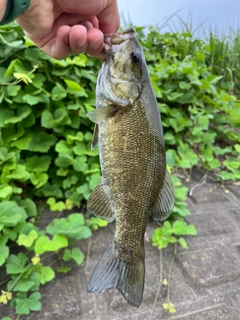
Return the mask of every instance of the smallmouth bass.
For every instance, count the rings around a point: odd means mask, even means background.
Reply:
[[[143,50],[135,35],[134,29],[131,28],[125,31],[105,36],[105,54],[106,58],[99,73],[96,90],[96,110],[88,114],[89,118],[95,123],[92,148],[98,145],[102,176],[100,182],[91,195],[88,201],[88,210],[96,216],[110,222],[116,219],[116,232],[113,240],[98,263],[90,278],[88,286],[88,292],[102,292],[106,290],[116,288],[131,305],[138,307],[141,303],[143,295],[145,267],[144,256],[144,237],[147,221],[150,213],[156,221],[164,221],[170,214],[174,204],[174,190],[169,173],[166,168],[165,148],[160,114],[155,96],[151,85]]]

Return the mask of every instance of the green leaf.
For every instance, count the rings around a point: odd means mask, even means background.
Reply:
[[[0,203],[0,224],[2,224],[6,226],[14,226],[19,223],[23,221],[27,218],[27,215],[24,209],[18,206],[15,202],[11,201],[5,201]]]
[[[191,168],[192,165],[196,165],[198,162],[198,158],[197,156],[191,148],[186,144],[181,144],[178,148],[178,152],[184,162],[181,162],[181,166],[183,166],[185,168]]]
[[[236,151],[240,153],[240,144],[235,144],[234,147]]]
[[[67,142],[70,143],[74,141],[83,141],[83,134],[82,132],[78,132],[76,136],[68,135],[67,136]],[[87,140],[90,140],[91,142],[92,138],[92,134],[89,132],[84,136],[84,139],[87,139],[86,136],[88,134],[87,138],[88,137],[89,137],[90,134],[90,139]],[[63,152],[65,151],[60,151],[56,150],[59,152]]]
[[[4,127],[6,126],[5,121],[9,120],[8,119],[13,117],[14,115],[14,111],[9,109],[9,108],[2,106],[1,105],[0,112],[0,127]]]
[[[87,149],[85,144],[83,142],[79,142],[77,143],[76,144],[76,145],[73,149],[74,153],[79,156],[85,155],[83,154],[85,153]]]
[[[0,198],[2,199],[6,199],[10,197],[12,195],[13,189],[11,186],[7,185],[0,185]]]
[[[19,253],[18,255],[14,255],[12,254],[8,257],[6,265],[6,268],[7,274],[20,274],[26,271],[26,264],[28,260],[27,256],[23,253]]]
[[[34,74],[34,78],[32,80],[32,85],[37,88],[39,88],[39,89],[43,87],[43,83],[45,82],[46,78],[46,76],[42,74],[38,73],[36,74]],[[36,60],[36,56],[39,55],[39,52],[36,52],[35,55],[36,55],[35,58]],[[29,50],[28,48],[27,50]]]
[[[8,237],[6,235],[2,236],[4,235],[1,235],[0,240],[0,246],[4,246],[7,242],[8,241]]]
[[[62,212],[65,208],[66,210],[66,206],[64,202],[60,201],[56,202],[56,199],[52,197],[48,199],[47,202],[47,203],[50,207],[51,211],[58,211]]]
[[[74,159],[73,166],[74,170],[76,170],[78,172],[84,172],[87,167],[87,162],[86,164],[87,158],[86,156],[79,156]]]
[[[19,93],[18,92],[21,88],[21,86],[19,85],[9,85],[7,88],[7,92],[9,96],[15,96]]]
[[[4,235],[8,237],[9,239],[13,241],[17,239],[18,233],[18,232],[10,227],[4,227],[2,231]]]
[[[44,283],[49,282],[55,278],[55,273],[51,267],[47,266],[43,266],[43,268],[42,266],[39,273],[40,277],[39,280],[41,284],[46,284]]]
[[[35,254],[42,254],[45,252],[51,251],[54,252],[58,251],[60,249],[68,246],[68,241],[66,237],[62,234],[54,234],[53,238],[51,241],[50,238],[46,236],[42,236],[37,239],[35,243],[34,248]]]
[[[179,83],[179,87],[182,89],[186,89],[187,90],[191,88],[191,84],[183,81],[180,81]]]
[[[71,155],[65,154],[60,154],[58,158],[56,159],[55,163],[58,167],[63,168],[64,168],[68,167],[74,163],[74,159]]]
[[[59,108],[54,111],[54,123],[55,127],[57,125],[68,125],[66,124],[70,125],[71,124],[70,117],[69,119],[68,114],[66,110],[62,108]]]
[[[165,221],[163,225],[163,235],[170,236],[168,235],[172,235],[173,231],[172,227],[169,221]]]
[[[74,81],[70,80],[64,79],[65,84],[66,82],[67,88],[67,92],[68,92],[75,95],[75,96],[80,97],[87,97],[87,94],[84,89],[80,86],[80,84]]]
[[[28,150],[29,145],[32,139],[32,137],[28,136],[26,137],[24,137],[15,141],[11,143],[11,147],[16,147],[21,150]]]
[[[40,56],[40,50],[38,48],[34,47],[30,48],[28,48],[24,51],[24,55],[25,55],[27,59],[33,60],[34,62],[38,60]],[[34,46],[34,43],[29,40],[31,39],[25,38],[25,44],[29,46],[30,45]],[[36,74],[35,77],[37,76]]]
[[[180,237],[178,240],[179,243],[183,248],[188,249],[188,246],[186,240],[184,238]]]
[[[238,159],[231,157],[227,157],[227,158],[223,163],[226,167],[227,168],[232,171],[234,171],[234,170],[239,168],[240,164],[240,159]]]
[[[214,149],[215,154],[218,155],[223,155],[227,153],[231,153],[232,152],[232,148],[231,147],[221,148],[217,146],[215,146]]]
[[[30,114],[32,110],[31,109],[28,105],[24,105],[22,106],[17,109],[17,113],[16,116],[6,119],[4,122],[5,125],[9,124],[13,124],[19,122],[20,122]]]
[[[181,201],[180,199],[180,201],[176,200],[175,203],[174,207],[172,212],[177,214],[177,215],[181,217],[186,217],[184,216],[190,215],[190,213],[188,209],[186,207],[186,203]]]
[[[67,93],[65,89],[60,83],[56,83],[56,85],[52,90],[51,95],[52,93],[52,100],[56,101],[60,101],[61,100],[67,96]]]
[[[58,234],[62,234],[69,237],[79,240],[80,239],[84,239],[89,238],[92,234],[90,230],[87,226],[84,226],[84,219],[82,214],[74,213],[76,214],[70,214],[68,218],[54,219],[52,223],[47,227],[47,232],[53,235]]]
[[[17,241],[20,247],[22,245],[26,247],[31,247],[34,241],[38,238],[38,234],[35,230],[31,230],[28,235],[22,234],[20,234]]]
[[[31,142],[29,146],[29,150],[31,151],[40,152],[48,152],[51,146],[52,146],[56,143],[57,139],[54,135],[46,133],[47,132],[39,132],[38,134],[33,136]]]
[[[46,173],[38,172],[34,173],[31,173],[30,175],[30,179],[33,185],[35,185],[36,189],[40,188],[41,187],[47,183],[49,177],[48,176]]]
[[[217,159],[213,159],[212,161],[207,164],[209,165],[211,169],[215,169],[220,167],[221,165],[220,161]]]
[[[92,192],[93,191],[89,188],[89,184],[87,183],[84,184],[77,188],[77,192],[78,194],[82,194],[85,199],[88,199],[90,196]]]
[[[73,248],[71,252],[69,249],[67,249],[64,251],[63,260],[66,261],[70,261],[71,259],[75,260],[78,265],[82,264],[82,263],[84,259],[84,255],[80,249],[78,248]]]
[[[71,149],[72,149],[70,145],[66,142],[68,141],[62,140],[60,141],[56,144],[55,149],[58,153],[69,153],[67,154],[71,153]]]
[[[49,129],[54,127],[54,121],[52,113],[48,110],[44,110],[42,114],[41,123],[42,126]]]
[[[176,238],[172,236],[171,235],[170,229],[171,227],[170,223],[168,222],[165,226],[166,229],[164,233],[164,228],[159,228],[155,229],[154,233],[152,237],[153,246],[158,246],[158,249],[161,250],[165,248],[170,244],[168,243],[175,243],[178,241],[177,238]],[[170,224],[170,228],[169,227],[169,226]]]
[[[58,267],[56,271],[62,273],[67,273],[73,269],[70,267],[60,267],[59,269]]]
[[[28,217],[33,217],[37,215],[37,208],[35,202],[29,198],[24,198],[26,199],[22,199],[19,201],[19,205],[24,209],[27,214]]]
[[[13,152],[8,152],[8,149],[4,147],[3,147],[1,148],[0,149],[0,163],[4,163],[5,162],[10,161],[12,162],[16,160],[16,154]]]
[[[233,181],[235,180],[235,176],[234,173],[226,171],[227,170],[223,170],[219,173],[219,177],[223,180],[233,180]]]
[[[15,300],[16,306],[16,310],[17,314],[21,315],[24,314],[28,315],[30,312],[31,311],[37,311],[41,310],[42,306],[41,302],[39,301],[41,298],[41,294],[38,292],[33,292],[28,298],[27,295],[25,293],[19,294],[18,294],[16,299]]]
[[[30,157],[26,159],[26,167],[28,171],[33,172],[44,172],[48,171],[51,161],[51,157],[49,156],[43,155],[45,156],[36,156]]]
[[[35,283],[35,282],[26,278],[20,278],[16,283],[15,279],[16,281],[15,277],[12,281],[8,282],[8,289],[12,288],[11,290],[11,291],[16,292],[27,292],[34,287]],[[12,287],[12,286],[15,282],[15,285]]]
[[[36,105],[42,102],[43,103],[48,103],[49,101],[49,99],[47,95],[43,93],[40,94],[35,96],[35,95],[26,94],[22,97],[23,101],[32,106],[35,105]]]
[[[15,169],[12,172],[12,173],[7,176],[8,179],[12,179],[17,180],[21,182],[24,182],[29,179],[30,175],[28,171],[27,171],[25,166],[20,164],[17,164]]]
[[[22,70],[21,67],[22,69],[22,64],[21,60],[17,59],[13,59],[15,60],[12,60],[8,66],[8,67],[4,75],[4,78],[6,78],[13,74],[14,71],[18,71]]]
[[[91,217],[90,219],[86,220],[86,225],[92,230],[96,230],[100,227],[104,227],[108,225],[108,222],[99,218],[95,217]]]
[[[202,138],[203,143],[210,144],[210,145],[214,143],[215,141],[215,139],[217,135],[216,133],[204,133],[203,137]]]
[[[177,235],[195,235],[197,234],[196,227],[195,229],[194,225],[189,225],[184,221],[183,221],[178,220],[173,223],[173,232]]]
[[[213,148],[211,147],[207,148],[205,150],[201,150],[201,158],[205,161],[211,162],[213,159]]]
[[[100,175],[99,170],[98,172],[91,175],[89,181],[90,179],[89,184],[89,188],[92,190],[96,189],[95,188],[99,183],[100,179]]]
[[[0,245],[0,266],[2,266],[5,262],[9,255],[9,247],[8,247],[4,245]]]
[[[50,183],[46,183],[43,187],[36,191],[36,195],[39,197],[51,197],[51,196],[57,199],[62,198],[63,196],[62,190],[59,188],[59,184],[55,183],[51,184]]]

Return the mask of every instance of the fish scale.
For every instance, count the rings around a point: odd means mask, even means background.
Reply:
[[[115,209],[116,221],[116,235],[114,240],[120,250],[124,255],[123,259],[129,259],[121,248],[121,243],[127,244],[125,239],[128,239],[127,246],[134,248],[136,243],[143,243],[143,238],[149,213],[159,193],[161,186],[159,182],[165,168],[165,164],[162,155],[163,151],[158,140],[150,133],[148,120],[145,115],[143,106],[139,102],[137,107],[131,109],[121,116],[110,119],[99,125],[99,136],[100,160],[104,184],[108,185],[111,191],[111,201]],[[143,138],[141,132],[146,133]],[[124,175],[121,173],[124,168]],[[159,148],[159,152],[155,151]],[[134,234],[131,230],[135,230]]]
[[[106,58],[99,75],[96,89],[97,97],[96,110],[87,115],[96,123],[92,146],[95,147],[98,143],[102,177],[100,182],[88,200],[88,210],[97,216],[108,221],[116,220],[116,232],[112,242],[103,255],[92,274],[88,286],[88,292],[102,292],[108,289],[117,288],[127,301],[134,306],[140,306],[143,296],[145,267],[144,258],[144,235],[149,214],[152,214],[155,220],[162,221],[168,217],[174,204],[174,195],[172,182],[166,168],[166,161],[163,134],[159,110],[151,84],[142,48],[135,36],[134,30],[130,29],[124,32],[106,36],[107,44],[105,48]]]

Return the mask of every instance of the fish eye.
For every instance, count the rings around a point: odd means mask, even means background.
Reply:
[[[138,63],[140,59],[139,54],[135,52],[132,52],[130,56],[131,56],[131,61],[134,63]]]

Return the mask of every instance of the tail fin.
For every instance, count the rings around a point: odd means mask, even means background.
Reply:
[[[105,290],[117,288],[127,301],[130,304],[134,306],[139,307],[141,303],[143,295],[144,283],[144,275],[145,271],[144,262],[144,258],[138,261],[126,262],[118,258],[118,253],[115,247],[113,242],[107,249],[98,263],[90,278],[88,285],[88,292],[104,292]]]

